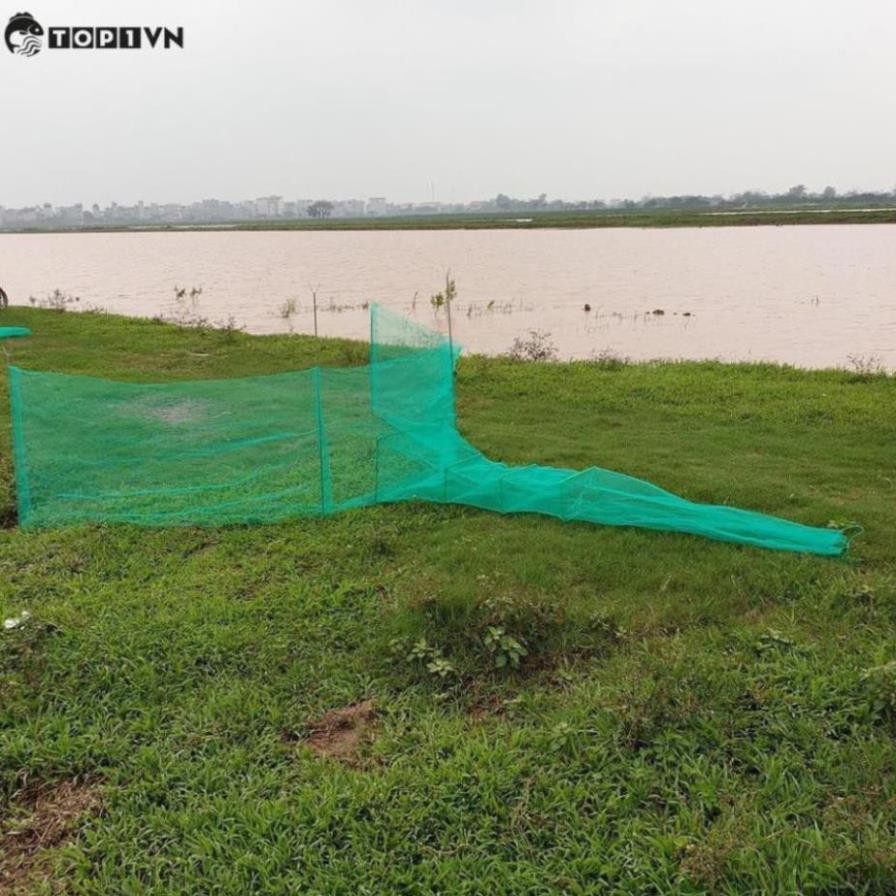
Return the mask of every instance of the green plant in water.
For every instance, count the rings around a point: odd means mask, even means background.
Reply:
[[[283,319],[289,321],[293,315],[297,314],[297,303],[295,298],[288,298],[279,308],[279,316]]]
[[[444,306],[452,302],[456,299],[457,293],[456,285],[454,280],[449,278],[446,282],[445,290],[432,295],[430,300],[433,308],[437,311]]]

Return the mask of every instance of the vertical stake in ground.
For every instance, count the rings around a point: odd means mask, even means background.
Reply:
[[[447,312],[449,350],[449,383],[451,387],[451,405],[453,418],[456,423],[456,408],[454,394],[454,368],[455,358],[453,348],[453,338],[452,317],[451,308],[454,290],[454,285],[450,280],[450,269],[446,271],[446,281],[445,300]]]
[[[445,297],[447,313],[448,333],[449,348],[451,357],[452,375],[453,377],[453,341],[452,318],[451,310],[452,298],[452,291],[450,277],[450,269],[446,273],[446,286]]]
[[[312,369],[319,451],[320,489],[320,506],[321,516],[327,516],[332,506],[331,481],[331,474],[329,460],[329,448],[327,443],[323,412],[323,403],[321,382],[322,378],[322,369],[318,366]]]

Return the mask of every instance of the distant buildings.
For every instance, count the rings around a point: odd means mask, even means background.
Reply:
[[[0,229],[9,231],[90,227],[151,227],[236,224],[248,221],[298,220],[308,218],[349,218],[459,214],[517,215],[521,213],[607,210],[611,212],[706,211],[735,211],[772,209],[896,208],[896,191],[837,194],[833,187],[828,187],[821,193],[812,193],[801,185],[779,195],[752,191],[726,197],[691,195],[660,197],[646,196],[639,200],[615,199],[605,202],[599,199],[570,202],[548,198],[545,194],[529,199],[516,199],[501,193],[491,199],[465,203],[391,203],[383,196],[340,200],[285,199],[277,194],[234,202],[215,199],[205,199],[185,205],[174,203],[164,204],[139,202],[131,206],[113,203],[103,208],[94,203],[88,210],[81,204],[55,207],[49,203],[21,208],[0,208]]]
[[[271,195],[236,202],[214,199],[205,199],[186,205],[174,203],[164,204],[139,202],[134,205],[120,205],[114,202],[103,208],[94,203],[89,209],[80,204],[69,206],[54,206],[49,203],[21,208],[0,208],[0,228],[7,230],[92,227],[147,226],[235,223],[258,220],[295,220],[309,217],[308,210],[316,201],[308,198],[290,200],[278,195]],[[327,204],[333,206],[328,216],[335,218],[413,214],[417,208],[414,204],[392,205],[383,197],[375,197],[366,201],[359,199],[334,200]],[[426,211],[431,212],[432,208],[427,206]]]
[[[255,200],[255,218],[277,218],[282,217],[283,213],[284,204],[281,196],[273,196],[261,197]]]

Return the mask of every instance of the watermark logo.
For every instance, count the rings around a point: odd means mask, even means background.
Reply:
[[[46,28],[48,50],[81,50],[168,49],[184,47],[184,27],[146,26],[61,26],[51,25]],[[5,31],[5,41],[10,53],[26,56],[36,55],[43,47],[44,29],[29,12],[19,12],[11,17]]]
[[[15,54],[26,56],[34,56],[41,50],[44,31],[41,25],[27,12],[19,12],[11,17],[5,31],[5,40],[8,50]]]

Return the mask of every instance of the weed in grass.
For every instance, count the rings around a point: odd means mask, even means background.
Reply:
[[[855,376],[853,381],[864,382],[879,376],[886,376],[887,372],[880,357],[875,355],[853,355],[846,357]]]
[[[556,345],[552,342],[550,333],[531,329],[527,338],[518,336],[514,340],[507,354],[508,358],[519,361],[532,361],[541,362],[558,360],[558,351]]]
[[[153,320],[160,323],[167,323],[186,328],[190,328],[205,332],[214,332],[221,335],[225,343],[233,343],[243,328],[237,321],[236,317],[232,314],[223,319],[213,320],[204,315],[201,310],[201,297],[204,291],[201,286],[194,286],[190,288],[174,286],[173,290],[175,297],[175,311],[171,314],[156,316]]]
[[[64,312],[80,304],[80,297],[65,293],[57,288],[50,294],[43,299],[39,299],[34,296],[29,296],[29,303],[32,307],[50,310],[60,313]]]
[[[495,668],[500,669],[507,667],[518,669],[522,660],[528,655],[529,651],[518,639],[510,635],[500,626],[488,625],[483,636],[483,642],[487,650],[492,656]]]
[[[884,664],[864,670],[861,676],[861,680],[870,699],[872,712],[879,718],[891,721],[896,721],[896,659]]]
[[[606,348],[593,355],[590,361],[594,366],[604,370],[619,370],[631,363],[631,359],[626,356],[621,356],[609,348]]]
[[[429,643],[426,638],[419,638],[409,645],[400,639],[394,639],[389,643],[393,656],[404,661],[412,667],[424,669],[428,674],[444,680],[457,674],[456,668],[443,654],[441,648]]]

